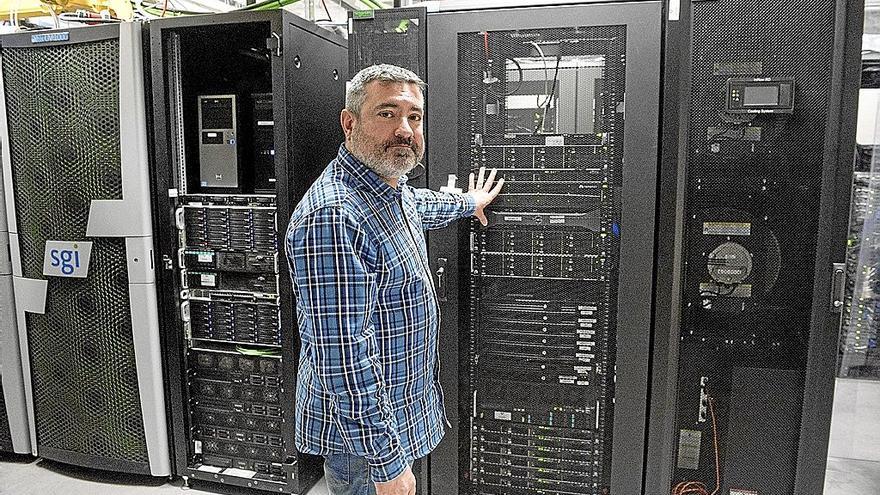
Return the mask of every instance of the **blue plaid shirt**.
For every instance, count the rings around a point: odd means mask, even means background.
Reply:
[[[297,318],[302,342],[297,387],[295,446],[302,452],[320,455],[344,452],[367,458],[374,482],[397,478],[413,460],[427,455],[442,439],[445,414],[438,372],[437,340],[439,325],[439,309],[429,269],[424,230],[443,227],[476,211],[471,195],[443,193],[409,187],[403,177],[395,190],[346,150],[345,145],[296,207],[287,230],[286,247],[296,302]]]

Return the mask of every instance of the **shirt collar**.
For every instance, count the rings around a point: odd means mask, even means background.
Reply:
[[[338,151],[337,160],[340,164],[343,170],[349,174],[357,186],[366,190],[387,201],[395,201],[400,197],[402,186],[406,184],[407,178],[405,175],[400,178],[396,189],[392,187],[388,184],[376,173],[348,151],[345,144],[341,144]]]

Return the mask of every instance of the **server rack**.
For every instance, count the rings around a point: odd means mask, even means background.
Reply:
[[[168,288],[161,301],[166,330],[166,348],[176,473],[186,480],[202,480],[280,493],[303,493],[320,478],[322,458],[297,453],[294,444],[295,389],[299,347],[286,259],[282,248],[287,221],[297,201],[333,156],[342,137],[334,118],[343,106],[347,56],[346,41],[285,11],[222,14],[157,21],[150,24],[150,50],[152,57],[154,151],[157,231],[156,263],[163,267],[160,279]],[[199,143],[203,136],[197,128],[199,95],[234,95],[238,100],[237,141],[225,143],[239,150],[238,188],[213,188],[200,180]],[[221,38],[232,48],[218,52],[212,43]]]
[[[431,258],[443,302],[441,346],[445,351],[441,374],[453,429],[431,457],[432,491],[439,493],[637,493],[641,490],[648,372],[660,70],[661,2],[638,2],[428,14],[430,92],[428,122],[432,142],[445,145],[429,147],[431,187],[447,184],[450,173],[462,177],[482,166],[498,168],[508,182],[494,204],[488,229],[474,223],[458,225],[453,247],[439,235],[429,238]]]
[[[0,452],[31,453],[29,429],[28,429],[20,351],[13,297],[12,264],[10,257],[8,227],[5,209],[5,199],[2,174],[0,174],[0,381],[0,434]]]
[[[775,493],[814,494],[823,490],[840,312],[843,305],[845,244],[858,86],[862,6],[857,2],[831,0],[808,6],[780,0],[758,4],[736,0],[711,2],[684,2],[672,32],[676,37],[666,54],[681,61],[681,80],[664,95],[677,101],[667,118],[679,127],[664,129],[681,147],[663,155],[661,195],[670,198],[661,205],[661,256],[658,261],[656,307],[657,328],[651,399],[650,437],[645,494],[717,492],[731,495]]]
[[[170,474],[154,274],[151,258],[152,241],[142,68],[141,25],[122,24],[80,30],[11,34],[2,37],[2,74],[0,115],[3,164],[16,310],[32,449],[41,457],[79,465],[160,476]]]

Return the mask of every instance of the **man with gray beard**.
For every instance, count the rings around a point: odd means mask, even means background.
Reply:
[[[346,138],[337,155],[295,208],[287,231],[286,248],[294,290],[301,343],[297,388],[295,439],[298,451],[324,456],[326,481],[332,495],[414,495],[416,482],[410,467],[414,460],[425,456],[441,441],[446,420],[438,370],[439,309],[428,262],[424,231],[446,226],[456,219],[475,216],[486,226],[485,209],[500,192],[504,179],[495,182],[495,170],[470,174],[467,194],[443,193],[407,186],[405,174],[412,170],[423,156],[424,83],[413,72],[391,65],[378,65],[361,70],[350,82],[340,120]]]

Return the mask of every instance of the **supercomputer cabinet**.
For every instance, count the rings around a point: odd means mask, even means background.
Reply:
[[[175,472],[189,481],[208,481],[279,493],[305,493],[322,475],[322,458],[297,453],[294,444],[295,394],[299,347],[291,285],[282,241],[293,206],[335,154],[344,137],[338,123],[347,75],[347,45],[344,39],[285,11],[233,13],[153,21],[150,26],[154,169],[157,237],[156,258],[164,288],[161,303],[166,339],[169,397],[174,435]]]
[[[680,85],[664,93],[664,98],[678,101],[679,128],[664,128],[663,139],[681,143],[678,152],[664,155],[658,245],[655,346],[646,494],[720,493],[724,495],[819,494],[823,487],[837,353],[837,337],[843,303],[846,241],[859,78],[862,11],[861,2],[828,0],[818,2],[719,0],[682,3],[670,31],[679,35],[665,50],[681,67]]]
[[[96,468],[162,476],[171,474],[155,285],[142,61],[142,25],[129,23],[88,28],[11,34],[0,37],[0,137],[16,312],[31,446],[35,454],[47,459]]]
[[[0,174],[0,381],[0,434],[0,452],[11,452],[23,454],[31,452],[30,437],[28,426],[20,352],[13,295],[12,269],[9,246],[8,227],[6,216],[2,174]]]

